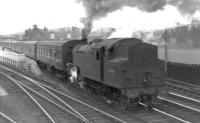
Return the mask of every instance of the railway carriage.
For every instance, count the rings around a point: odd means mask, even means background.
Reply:
[[[82,42],[79,40],[70,40],[68,41],[41,41],[36,44],[36,50],[37,61],[41,62],[47,65],[53,67],[51,68],[56,68],[57,70],[61,70],[66,72],[67,68],[67,63],[71,63],[72,61],[72,49],[78,44]]]
[[[7,49],[12,50],[12,42],[14,41],[0,41],[0,45],[2,48],[6,48]]]
[[[12,51],[22,54],[23,52],[23,41],[12,41]]]
[[[36,58],[36,45],[38,41],[23,41],[23,54],[27,55],[26,56],[35,60]]]

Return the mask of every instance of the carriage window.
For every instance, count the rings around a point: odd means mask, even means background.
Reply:
[[[60,59],[62,55],[62,51],[60,49],[59,51],[59,57]]]
[[[46,56],[46,49],[44,49],[44,56]]]
[[[60,51],[58,50],[56,50],[56,57],[59,58]]]
[[[55,59],[56,55],[56,50],[53,50],[53,56]]]
[[[52,50],[50,48],[49,53],[50,57],[52,57]]]
[[[114,48],[112,46],[109,50],[109,56],[112,56],[114,52]]]
[[[40,50],[42,56],[43,54],[42,48],[41,47]]]
[[[45,49],[45,56],[48,56],[48,49]]]
[[[43,57],[45,54],[45,50],[46,49],[42,48],[42,53]]]
[[[44,53],[42,53],[44,57],[45,53],[45,49],[43,48],[42,51]]]
[[[42,56],[42,48],[40,48],[40,52]]]
[[[96,53],[96,60],[99,60],[100,56],[100,54],[98,50]]]
[[[29,47],[29,52],[32,52],[31,47]]]
[[[48,49],[46,49],[46,55],[48,58]]]

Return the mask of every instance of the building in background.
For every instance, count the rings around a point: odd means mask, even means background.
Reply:
[[[31,30],[30,28],[25,30],[25,32],[23,36],[22,40],[27,41],[41,41],[56,40],[60,40],[77,39],[81,39],[81,29],[77,27],[60,28],[59,29],[49,30],[48,28],[44,27],[44,29],[40,29],[36,26],[38,25],[33,25],[33,27]]]

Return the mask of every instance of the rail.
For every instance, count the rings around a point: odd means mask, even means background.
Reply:
[[[62,95],[67,97],[84,105],[98,112],[100,112],[100,113],[105,115],[111,118],[116,120],[117,121],[121,123],[127,123],[127,122],[116,117],[103,111],[101,111],[101,110],[89,105],[90,104],[88,104],[77,99],[69,95],[67,95],[64,93],[50,87],[35,80],[25,76],[21,74],[7,68],[3,67],[4,69],[14,72],[14,73],[19,75],[25,78],[31,82],[35,84],[37,83],[38,87],[40,85],[41,88],[45,90],[50,94],[54,96],[59,100],[65,105],[69,107],[71,109],[75,111],[73,112],[75,112],[81,117],[84,119],[85,119],[85,121],[89,122],[85,117],[70,106],[63,101],[63,100],[59,98],[54,94],[48,90],[46,88],[47,88],[48,88],[57,92]],[[46,87],[45,89],[44,87]]]
[[[33,98],[21,85],[15,80],[11,77],[0,71],[0,74],[4,75],[6,77],[16,84],[20,89],[21,87],[21,91],[22,89],[24,93],[25,92],[33,101],[45,114],[49,119],[52,123],[56,123],[50,115],[50,113],[49,115],[47,111],[46,113],[46,110]]]
[[[168,113],[165,112],[153,107],[151,107],[152,109],[158,112],[168,116],[177,120],[184,123],[190,123],[190,122],[180,118],[172,115]],[[147,105],[141,102],[139,102],[139,104],[145,107],[149,107]]]
[[[14,120],[5,114],[1,112],[0,113],[1,117],[2,116],[12,123],[16,123]]]
[[[167,86],[168,85],[169,85],[179,88],[188,90],[192,92],[199,93],[200,95],[200,86],[195,84],[193,84],[181,81],[168,78],[165,78]]]

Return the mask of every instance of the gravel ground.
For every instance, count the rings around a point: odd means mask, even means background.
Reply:
[[[41,110],[32,102],[31,102],[29,98],[23,96],[17,92],[12,92],[9,90],[10,86],[8,83],[10,83],[10,81],[5,79],[6,78],[0,77],[0,86],[5,90],[7,90],[8,94],[9,95],[0,96],[0,111],[7,115],[11,118],[18,123],[43,123],[47,122],[47,121],[46,117],[42,117],[45,115],[41,114]]]

